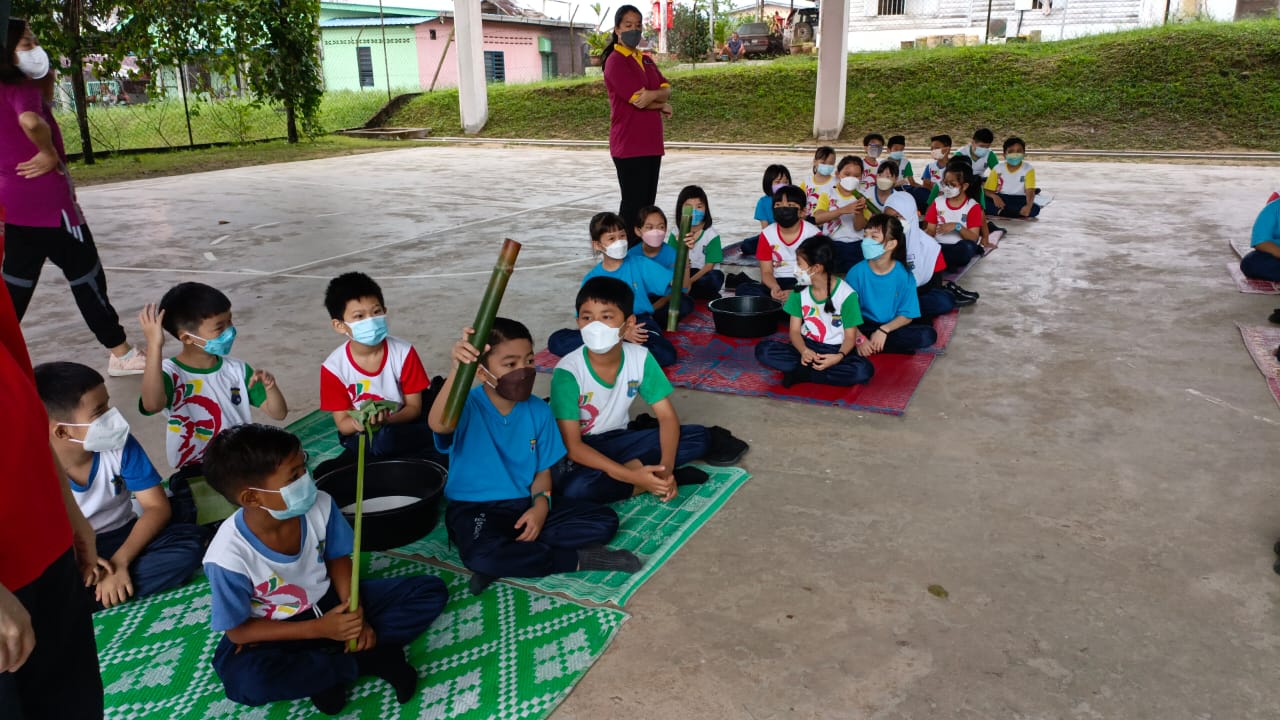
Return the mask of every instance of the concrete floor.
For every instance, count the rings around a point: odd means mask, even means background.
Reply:
[[[1273,718],[1280,716],[1278,587],[1270,545],[1280,532],[1276,476],[1279,413],[1232,322],[1261,323],[1280,299],[1237,293],[1227,278],[1228,237],[1245,232],[1277,177],[1276,168],[1048,163],[1037,164],[1042,183],[1058,197],[1038,225],[1011,224],[1010,238],[963,283],[982,294],[902,418],[682,390],[674,398],[684,419],[728,426],[754,444],[745,464],[755,477],[627,606],[634,618],[557,714],[557,718]],[[448,346],[471,317],[503,236],[526,243],[503,308],[542,338],[570,320],[572,291],[588,264],[587,220],[595,212],[618,207],[613,166],[604,152],[423,147],[396,152],[233,170],[83,189],[80,195],[110,271],[111,295],[137,340],[137,310],[180,279],[209,281],[231,296],[240,333],[234,354],[277,375],[295,416],[317,407],[319,363],[338,341],[320,303],[327,278],[346,270],[366,270],[384,284],[393,332],[415,341],[430,371],[444,371]],[[667,206],[687,181],[704,185],[725,238],[745,236],[767,156],[672,154],[665,161],[660,199]],[[24,326],[36,360],[74,359],[106,368],[57,271],[49,267]],[[159,465],[164,461],[161,424],[136,414],[137,378],[110,381],[112,394]],[[808,156],[782,157],[799,174]],[[943,585],[950,598],[931,596],[929,585]]]

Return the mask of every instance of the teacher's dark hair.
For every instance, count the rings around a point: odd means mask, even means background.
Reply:
[[[27,20],[19,18],[10,18],[7,30],[5,51],[0,54],[0,82],[8,84],[18,84],[27,78],[16,66],[14,61],[17,47],[27,30]]]
[[[603,67],[605,61],[614,50],[614,46],[619,40],[617,29],[628,14],[633,13],[639,15],[643,24],[643,14],[636,6],[630,5],[623,5],[615,12],[613,29],[611,33],[610,41],[601,54],[601,67]]]

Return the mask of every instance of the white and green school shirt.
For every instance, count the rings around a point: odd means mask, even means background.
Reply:
[[[802,336],[819,344],[842,345],[846,327],[857,328],[863,321],[857,293],[846,283],[837,278],[831,288],[832,313],[826,310],[827,301],[814,299],[811,285],[791,291],[783,309],[787,314],[802,319]]]
[[[589,352],[585,346],[563,357],[556,366],[551,383],[551,407],[556,420],[579,420],[583,435],[595,435],[626,428],[630,418],[630,408],[637,394],[652,406],[671,394],[673,387],[660,367],[644,346],[623,341],[621,363],[614,383],[605,383],[596,373],[591,364]]]
[[[165,359],[162,365],[164,386],[168,403],[163,412],[167,420],[166,453],[169,464],[176,469],[201,462],[208,442],[221,430],[252,422],[250,407],[260,407],[266,398],[266,388],[260,383],[250,384],[255,369],[245,363],[230,357],[222,357],[208,370],[189,367],[174,358]]]
[[[720,234],[709,227],[704,227],[701,232],[694,246],[688,250],[687,261],[687,267],[694,271],[704,268],[708,263],[715,265],[723,262],[723,252]],[[677,233],[673,232],[668,236],[668,244],[675,249],[681,240],[677,237]]]

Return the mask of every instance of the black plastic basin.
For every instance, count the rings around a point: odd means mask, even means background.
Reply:
[[[379,551],[393,549],[416,541],[427,535],[438,523],[447,471],[438,464],[425,460],[374,460],[366,463],[365,482],[362,551]],[[354,527],[357,468],[354,464],[331,471],[316,480],[317,486],[332,496],[348,522]]]
[[[733,337],[750,338],[764,337],[777,332],[782,310],[782,304],[770,297],[758,296],[735,296],[716,299],[709,303],[717,333]]]

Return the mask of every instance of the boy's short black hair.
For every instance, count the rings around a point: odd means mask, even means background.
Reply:
[[[879,175],[887,172],[891,172],[892,176],[897,177],[900,171],[900,167],[896,160],[889,159],[880,162],[876,170],[876,174]]]
[[[714,225],[708,198],[705,192],[700,186],[694,185],[688,185],[681,190],[678,196],[675,215],[677,222],[680,222],[684,205],[691,199],[698,199],[702,201],[704,209],[703,227],[708,228]]]
[[[649,205],[640,209],[636,216],[636,228],[642,228],[649,215],[656,213],[661,216],[664,226],[668,225],[668,220],[664,211],[659,207],[655,205]]]
[[[867,146],[872,142],[878,139],[882,145],[885,141],[884,136],[878,133],[870,133],[865,135],[862,142],[863,146]]]
[[[994,141],[994,134],[989,128],[980,128],[974,132],[972,138],[974,142],[983,143],[990,143]]]
[[[834,148],[830,146],[819,146],[815,151],[814,156],[814,160],[819,160],[837,154]]]
[[[165,311],[162,326],[170,335],[181,340],[182,334],[195,332],[204,320],[231,310],[231,303],[228,297],[217,289],[205,284],[196,282],[185,282],[176,285],[166,292],[159,303],[159,310]]]
[[[326,289],[324,303],[332,319],[342,321],[344,317],[347,304],[351,301],[367,297],[373,297],[377,299],[379,305],[386,307],[380,286],[368,275],[358,272],[349,272],[332,279]]]
[[[256,423],[251,423],[226,429],[214,436],[207,445],[203,461],[203,472],[208,484],[233,504],[239,505],[238,495],[245,488],[255,486],[272,474],[302,448],[300,440],[292,434],[280,428]]]
[[[891,147],[895,145],[906,145],[906,139],[904,135],[895,135],[890,137],[889,137],[886,143],[887,146]]]
[[[106,383],[102,375],[92,368],[76,362],[59,361],[41,364],[33,369],[38,394],[51,418],[58,420],[68,420],[80,405],[83,396],[92,390]]]
[[[765,170],[762,181],[762,190],[764,195],[772,196],[773,192],[772,185],[779,175],[785,175],[788,184],[791,184],[791,174],[789,170],[786,166],[779,164],[771,164]]]
[[[610,212],[600,212],[592,217],[589,226],[590,235],[592,242],[596,242],[607,232],[612,232],[627,229],[623,221],[616,213]]]
[[[623,281],[613,278],[598,276],[590,279],[583,283],[577,295],[575,302],[575,312],[580,310],[583,304],[588,301],[594,301],[616,306],[627,318],[634,313],[634,294],[630,287]]]
[[[524,324],[509,318],[495,317],[489,334],[485,342],[489,346],[489,350],[484,351],[478,358],[481,363],[485,363],[493,348],[504,342],[515,340],[527,340],[532,343],[532,335]]]
[[[807,205],[808,198],[804,190],[795,185],[788,185],[781,188],[773,194],[773,202],[776,204],[784,200],[788,200],[796,204],[803,209]]]
[[[1026,146],[1025,142],[1019,137],[1013,136],[1006,139],[1003,144],[1003,151],[1008,152],[1013,145],[1021,145],[1025,151]]]
[[[851,164],[857,164],[860,171],[864,169],[864,163],[860,157],[853,155],[845,155],[839,162],[837,166],[837,172],[842,171],[847,166]]]
[[[950,135],[946,134],[940,134],[930,137],[930,143],[937,142],[942,144],[946,147],[952,147],[952,139]]]

